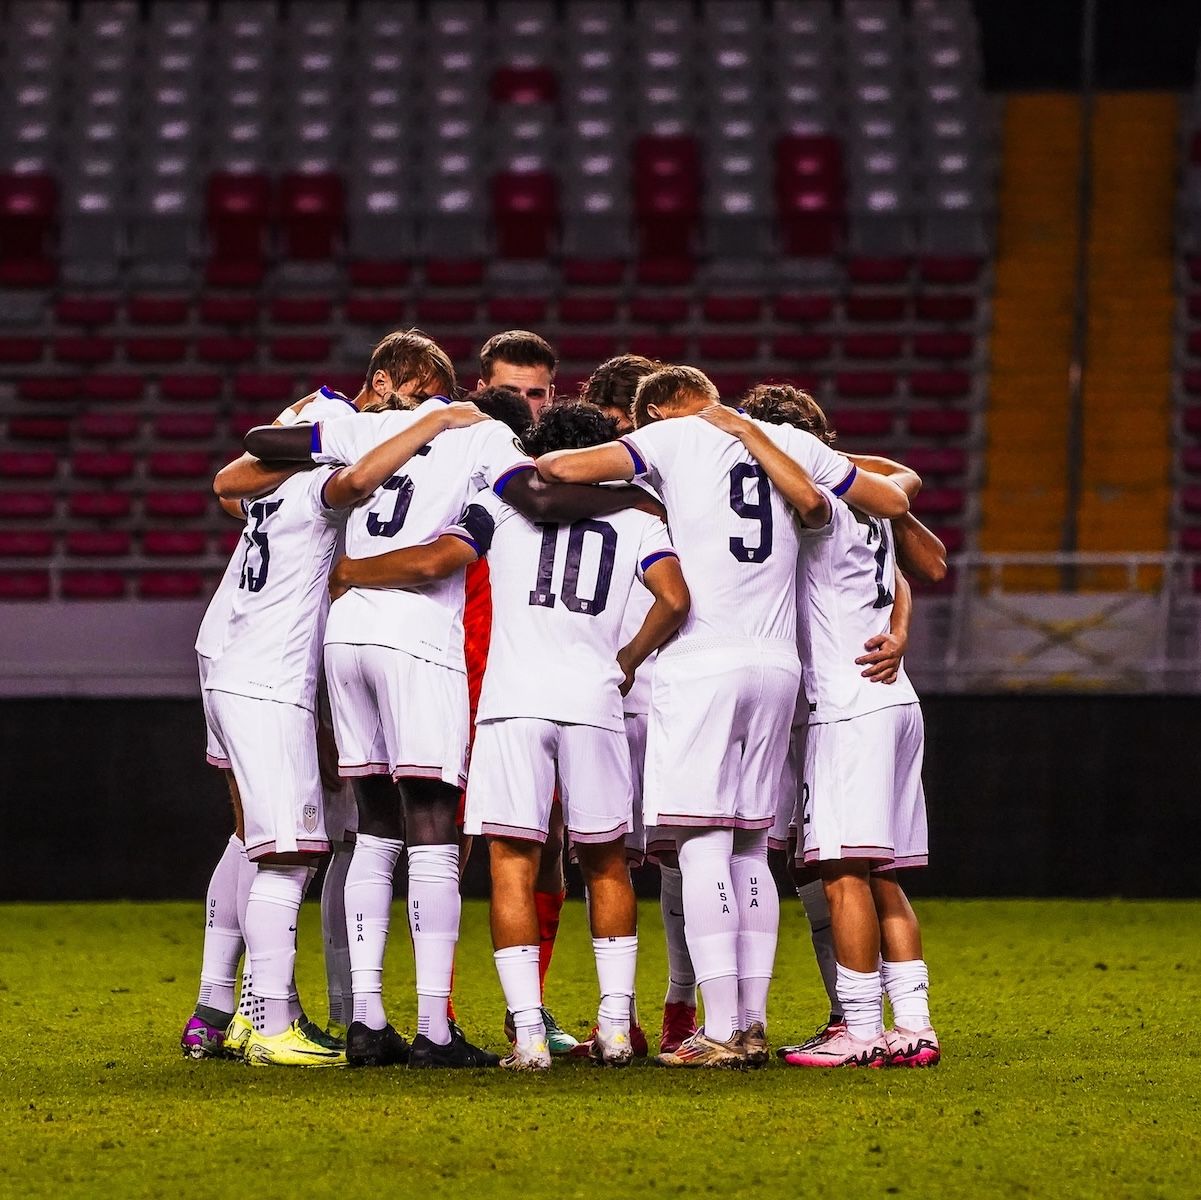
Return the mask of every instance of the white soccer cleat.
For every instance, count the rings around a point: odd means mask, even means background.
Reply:
[[[931,1027],[915,1031],[898,1027],[885,1032],[885,1037],[890,1053],[890,1065],[896,1067],[922,1068],[935,1066],[941,1060],[941,1051],[937,1035]]]
[[[781,1053],[782,1060],[789,1065],[814,1068],[857,1067],[879,1069],[891,1064],[891,1051],[884,1033],[872,1038],[862,1039],[853,1036],[844,1025],[829,1028],[825,1035],[813,1039],[809,1042]]]
[[[634,1057],[634,1047],[628,1030],[614,1030],[607,1037],[598,1029],[591,1040],[589,1057],[597,1066],[623,1067],[629,1065]]]
[[[515,1044],[510,1054],[500,1060],[499,1066],[503,1069],[514,1071],[537,1072],[550,1070],[552,1063],[549,1046],[545,1038],[525,1045]]]

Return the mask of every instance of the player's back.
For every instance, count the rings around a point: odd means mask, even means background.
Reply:
[[[810,705],[809,723],[840,720],[896,705],[915,702],[917,697],[902,665],[896,682],[886,685],[865,680],[854,660],[863,654],[867,640],[889,631],[895,592],[895,553],[890,522],[867,516],[831,496],[831,521],[822,529],[802,531],[798,576],[798,637],[805,693]]]
[[[247,523],[242,535],[238,584],[230,593],[228,621],[224,648],[207,678],[207,688],[313,707],[325,613],[328,606],[327,581],[341,530],[343,512],[326,508],[322,493],[332,471],[321,468],[293,475],[271,493],[246,502]]]
[[[493,626],[478,715],[479,722],[508,717],[532,717],[617,730],[623,729],[622,673],[616,662],[628,600],[643,570],[664,554],[674,553],[664,525],[656,518],[634,510],[568,524],[532,523],[493,494],[485,493],[469,507],[459,528],[487,555],[492,593]]]

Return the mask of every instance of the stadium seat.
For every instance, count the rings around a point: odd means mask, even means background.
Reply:
[[[952,399],[965,397],[970,394],[972,378],[968,372],[953,370],[921,370],[912,372],[909,377],[910,394],[916,397],[940,399]]]
[[[43,600],[49,597],[51,588],[49,572],[36,571],[0,571],[0,601],[24,601]]]
[[[83,451],[75,454],[71,466],[73,476],[80,479],[117,481],[130,478],[134,475],[135,459],[133,454],[126,452]]]
[[[563,276],[566,283],[573,286],[588,287],[593,286],[602,287],[619,285],[625,278],[626,264],[620,260],[604,259],[593,260],[574,258],[567,258],[562,265]]]
[[[913,352],[916,359],[937,360],[947,362],[964,360],[972,355],[974,348],[974,340],[971,334],[963,333],[919,333],[913,337]]]
[[[685,356],[687,348],[687,338],[680,336],[638,333],[631,335],[629,341],[629,350],[633,353],[643,355],[648,358],[665,362],[678,361]]]
[[[199,314],[202,322],[214,325],[242,325],[254,322],[258,315],[258,302],[255,296],[237,296],[219,295],[201,297],[199,304]]]
[[[566,324],[610,324],[618,318],[618,303],[615,298],[608,296],[568,295],[560,299],[558,307],[559,320]]]
[[[132,501],[129,493],[116,491],[84,492],[78,491],[70,494],[68,505],[68,512],[73,518],[93,520],[118,520],[129,516],[132,508]]]
[[[925,257],[919,260],[918,267],[919,276],[924,282],[953,285],[974,283],[978,279],[983,267],[983,260],[970,257],[953,257],[949,258]]]
[[[934,438],[964,436],[970,429],[970,417],[968,413],[952,409],[918,409],[909,412],[908,423],[909,432],[914,436]]]
[[[759,297],[753,296],[723,295],[705,296],[702,306],[702,315],[706,321],[723,324],[740,324],[757,322],[761,317],[762,303]]]
[[[759,348],[759,339],[753,335],[717,334],[701,335],[698,341],[698,352],[702,360],[722,362],[750,360],[757,357]]]
[[[0,177],[0,261],[10,268],[10,274],[2,281],[21,287],[22,277],[31,281],[49,266],[53,277],[53,267],[48,263],[49,237],[57,219],[59,194],[57,181],[48,174],[24,174],[2,173]]]
[[[640,296],[636,295],[631,298],[629,307],[631,319],[640,323],[661,325],[678,323],[688,320],[690,304],[688,297],[664,295],[656,296],[652,295]]]
[[[54,417],[22,417],[17,416],[9,418],[7,430],[9,438],[15,441],[64,441],[70,436],[70,424],[67,419]]]
[[[849,399],[871,398],[878,399],[889,397],[895,394],[898,382],[896,375],[891,372],[881,371],[845,371],[835,374],[835,390],[840,398]]]
[[[33,479],[44,479],[53,478],[57,472],[57,456],[51,452],[0,452],[0,478]]]
[[[20,400],[57,404],[77,399],[80,393],[79,379],[67,377],[35,377],[20,379],[17,383],[17,395]]]
[[[887,294],[851,294],[846,298],[845,307],[847,318],[852,321],[863,322],[900,322],[906,318],[906,301],[903,296]]]
[[[492,180],[492,215],[495,229],[497,252],[504,259],[544,259],[550,255],[557,232],[558,216],[558,191],[555,177],[548,173],[501,172]]]
[[[204,554],[206,547],[206,536],[202,531],[184,530],[147,530],[141,538],[143,552],[150,557],[194,557]]]
[[[71,336],[56,338],[53,345],[53,356],[57,362],[85,366],[95,366],[113,361],[116,351],[116,342],[109,338],[93,336]]]
[[[68,571],[63,573],[61,581],[61,595],[67,599],[90,600],[113,599],[122,598],[126,592],[126,580],[119,572],[83,571]]]
[[[477,259],[449,259],[431,258],[425,262],[425,280],[430,286],[452,288],[477,288],[484,280],[484,263]]]
[[[43,344],[40,339],[27,337],[0,337],[0,364],[7,366],[32,364],[39,361],[43,354]]]
[[[284,252],[287,258],[302,261],[326,261],[332,259],[345,217],[345,198],[342,178],[333,174],[305,175],[293,174],[284,176],[279,183],[279,209],[284,238]]]
[[[206,412],[170,413],[159,415],[154,422],[154,434],[157,439],[173,441],[193,441],[210,439],[216,435],[216,415]]]
[[[904,345],[903,339],[899,334],[889,333],[847,334],[842,343],[843,354],[848,359],[856,359],[880,361],[897,359],[902,356]]]
[[[126,304],[126,314],[130,323],[137,325],[157,325],[168,326],[186,324],[189,314],[189,302],[187,298],[149,295],[130,296]]]
[[[223,384],[222,378],[214,373],[203,375],[171,375],[163,377],[159,382],[159,392],[164,400],[186,403],[214,400],[221,395]]]
[[[45,558],[53,554],[54,544],[54,537],[52,533],[42,530],[20,531],[0,530],[0,557]]]
[[[830,358],[833,350],[833,340],[829,336],[821,334],[784,334],[774,338],[772,342],[772,351],[774,358],[802,362],[817,362]]]
[[[915,300],[915,315],[919,320],[945,322],[968,322],[975,319],[977,306],[975,297],[969,294],[959,293],[933,293],[918,295]]]
[[[159,479],[197,479],[210,477],[212,473],[212,464],[209,454],[201,452],[173,452],[162,451],[152,453],[147,460],[147,469],[149,477]]]
[[[161,337],[155,338],[146,337],[128,339],[125,344],[125,353],[130,362],[145,364],[164,365],[182,362],[187,354],[187,341],[182,338]]]
[[[305,337],[281,337],[272,339],[270,343],[270,356],[275,362],[292,363],[323,363],[330,357],[331,341],[328,337],[314,336]]]
[[[777,320],[793,323],[810,324],[819,324],[830,320],[833,316],[834,304],[833,297],[826,295],[781,295],[774,298],[772,305],[774,314]]]
[[[135,402],[142,399],[146,388],[146,380],[142,375],[119,374],[94,374],[85,377],[79,387],[83,397],[92,400]]]
[[[67,533],[65,539],[65,550],[71,557],[124,557],[130,553],[132,542],[130,532],[123,530],[74,530]]]
[[[204,578],[199,572],[185,571],[158,571],[144,573],[139,576],[137,588],[139,597],[146,600],[189,599],[202,595],[205,590]]]
[[[81,417],[78,424],[78,432],[83,438],[111,442],[127,441],[137,437],[140,431],[140,419],[136,413],[110,412],[88,412]]]
[[[409,281],[412,273],[410,263],[403,261],[374,261],[360,260],[349,263],[348,276],[351,286],[368,288],[389,287],[398,287],[406,285]]]
[[[49,517],[53,516],[55,508],[55,495],[51,492],[22,492],[0,491],[0,519],[11,520],[29,520]]]
[[[527,328],[544,323],[547,316],[548,304],[545,297],[495,297],[488,300],[486,307],[489,322],[502,326]]]
[[[255,402],[268,402],[285,404],[297,398],[292,377],[286,374],[276,373],[271,374],[241,373],[234,377],[234,399]]]
[[[178,519],[187,519],[203,517],[209,510],[213,497],[211,492],[187,491],[158,491],[146,493],[143,499],[143,510],[146,516],[155,518]]]
[[[900,284],[907,281],[910,270],[910,260],[906,258],[876,258],[854,257],[847,263],[847,273],[850,280],[855,283],[882,284]]]
[[[405,308],[404,298],[387,296],[351,296],[346,299],[343,311],[346,320],[352,323],[376,326],[398,326],[403,319]]]
[[[269,307],[269,316],[272,321],[280,324],[301,325],[318,325],[326,323],[331,319],[332,303],[328,298],[317,296],[281,296],[273,299]]]
[[[267,176],[256,174],[232,174],[218,172],[211,176],[207,185],[206,214],[210,243],[210,255],[213,260],[224,263],[255,264],[264,254],[267,227],[271,208],[271,184]]]
[[[239,364],[252,361],[256,356],[258,347],[256,341],[249,337],[234,337],[201,337],[196,344],[196,356],[198,362],[210,364]]]
[[[55,318],[61,325],[99,326],[109,324],[116,320],[118,304],[116,298],[100,296],[63,296],[55,303]]]

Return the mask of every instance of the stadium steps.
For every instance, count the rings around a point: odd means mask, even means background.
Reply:
[[[1083,396],[1083,485],[1078,514],[1079,548],[1084,551],[1166,551],[1169,547],[1172,436],[1171,413],[1173,314],[1173,226],[1177,165],[1178,98],[1172,93],[1114,93],[1097,97],[1092,136],[1093,166],[1093,204],[1088,251],[1088,331]]]
[[[1075,95],[1019,94],[1008,97],[1003,121],[999,227],[993,317],[987,480],[982,496],[980,546],[986,552],[1052,552],[1059,551],[1068,497],[1064,484],[1067,449],[1075,271],[1078,231],[1077,190],[1080,155],[1080,105]],[[1057,572],[1022,571],[1006,578],[1014,588],[1055,589],[1058,584]]]

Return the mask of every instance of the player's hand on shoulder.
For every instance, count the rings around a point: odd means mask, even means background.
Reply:
[[[876,683],[890,684],[896,681],[906,647],[906,640],[890,632],[874,636],[865,643],[866,654],[856,658],[855,663],[865,668],[861,673],[862,677]]]
[[[483,412],[472,402],[452,402],[445,407],[447,429],[465,428],[492,419]]]
[[[750,420],[729,406],[717,403],[701,411],[698,415],[704,420],[721,430],[735,437],[741,437],[751,424]]]
[[[300,416],[304,409],[314,402],[320,395],[319,390],[315,390],[288,407],[285,413],[290,412],[296,417]],[[277,424],[282,423],[277,419]]]

